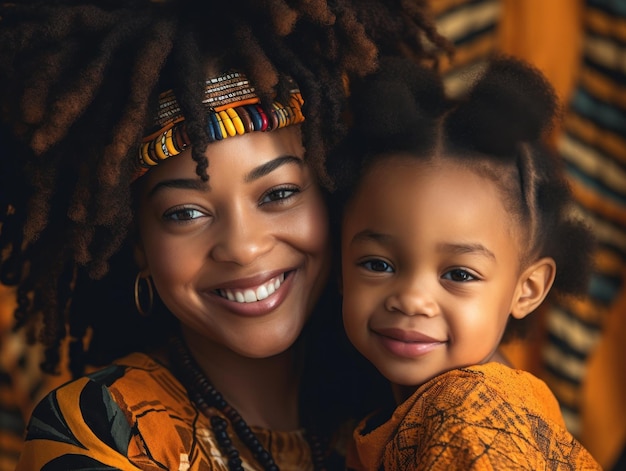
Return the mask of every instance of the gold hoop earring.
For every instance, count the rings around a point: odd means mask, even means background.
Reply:
[[[134,285],[134,299],[136,308],[140,315],[147,317],[149,316],[153,307],[154,294],[153,291],[152,283],[149,276],[147,277],[142,277],[140,271],[136,277]],[[140,280],[144,280],[147,287],[147,292],[149,305],[146,310],[142,306],[141,299],[140,295],[143,290],[140,286]]]

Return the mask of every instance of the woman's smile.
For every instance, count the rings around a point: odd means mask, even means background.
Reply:
[[[270,314],[276,310],[289,296],[291,292],[293,283],[292,281],[296,276],[296,270],[290,270],[277,276],[273,276],[266,282],[242,288],[223,288],[207,291],[209,297],[211,302],[234,314],[244,316],[262,316]],[[235,286],[243,280],[240,280],[227,285]]]
[[[232,288],[226,288],[215,290],[219,295],[231,301],[239,303],[251,303],[263,300],[272,295],[275,291],[279,289],[285,279],[285,274],[283,273],[276,277],[272,277],[270,280],[255,287],[250,287],[242,289]]]
[[[188,152],[164,162],[146,175],[142,201],[140,263],[151,277],[163,302],[189,330],[215,343],[246,356],[263,357],[280,353],[293,344],[304,326],[327,279],[329,259],[327,216],[325,203],[312,171],[305,163],[299,128],[289,127],[270,133],[252,133],[211,144],[206,150],[209,161],[209,182],[200,181],[195,172],[196,166]]]

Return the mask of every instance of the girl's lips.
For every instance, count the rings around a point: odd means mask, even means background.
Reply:
[[[415,358],[426,354],[441,346],[446,344],[446,341],[441,341],[421,333],[413,331],[406,331],[399,329],[383,329],[374,331],[374,333],[380,341],[384,348],[394,355],[406,358]]]
[[[437,343],[443,342],[437,339],[416,331],[405,330],[397,328],[384,328],[380,329],[374,329],[374,332],[379,335],[393,339],[398,341],[411,342],[433,343]]]
[[[285,299],[289,293],[295,277],[297,270],[291,270],[272,277],[265,282],[254,285],[249,285],[245,288],[221,288],[204,292],[211,298],[211,302],[222,306],[227,310],[239,315],[252,317],[261,316],[269,313],[276,309]]]

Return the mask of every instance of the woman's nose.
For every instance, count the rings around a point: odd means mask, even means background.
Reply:
[[[262,219],[253,215],[238,213],[219,222],[221,226],[218,237],[212,247],[210,254],[211,258],[218,262],[228,262],[243,266],[250,265],[259,257],[271,250],[275,240],[270,225],[263,223]]]
[[[431,291],[428,289],[427,285],[416,280],[410,280],[395,287],[394,291],[385,299],[385,308],[391,312],[399,312],[405,315],[412,316],[421,315],[429,317],[436,316],[439,311],[438,306]]]

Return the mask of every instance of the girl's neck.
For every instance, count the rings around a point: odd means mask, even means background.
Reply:
[[[289,431],[300,428],[298,409],[298,391],[299,377],[293,348],[282,353],[268,358],[250,358],[241,356],[230,350],[184,331],[183,338],[191,353],[210,382],[237,411],[250,426],[257,426],[273,430]]]
[[[395,384],[392,384],[392,391],[395,402],[398,406],[401,404],[415,393],[420,386],[407,386]]]

